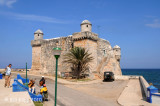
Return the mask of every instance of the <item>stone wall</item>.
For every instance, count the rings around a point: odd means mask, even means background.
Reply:
[[[41,69],[41,46],[36,46],[32,48],[32,68],[30,69],[36,70],[34,71],[39,70]]]
[[[41,59],[42,57],[41,61],[42,59],[41,64],[42,68],[41,69],[42,71],[41,72],[45,74],[53,74],[53,73],[55,69],[54,65],[55,61],[55,59],[53,53],[53,48],[56,47],[56,43],[59,41],[52,39],[50,40],[43,40],[43,42],[41,46]]]
[[[55,58],[53,54],[53,48],[58,47],[60,47],[62,50],[61,56],[60,56],[58,65],[59,71],[70,71],[70,65],[66,63],[63,63],[64,56],[71,48],[76,47],[83,47],[87,49],[91,55],[92,57],[93,55],[94,59],[90,64],[90,73],[99,71],[102,75],[104,72],[105,71],[111,71],[115,73],[115,75],[121,75],[121,69],[119,63],[115,57],[114,51],[113,50],[109,42],[106,40],[98,38],[91,40],[93,39],[82,38],[84,39],[72,40],[76,38],[77,39],[78,37],[69,36],[69,37],[56,38],[52,39],[43,40],[37,41],[39,40],[33,40],[31,44],[32,44],[32,71],[36,72],[37,71],[41,74],[54,74],[55,70]],[[89,36],[84,35],[87,37]],[[78,36],[80,36],[79,33]]]
[[[99,38],[98,43],[98,52],[97,50],[98,54],[98,62],[99,66],[97,66],[97,72],[99,72],[102,78],[104,73],[106,71],[110,71],[114,73],[116,75],[122,75],[120,65],[118,60],[117,62],[116,56],[117,56],[114,51],[109,42],[109,41]]]
[[[58,69],[60,72],[65,71],[63,72],[70,71],[71,71],[70,66],[70,64],[64,63],[63,64],[64,56],[71,48],[76,47],[81,47],[86,48],[94,59],[90,64],[90,74],[95,73],[97,73],[103,75],[104,71],[110,71],[114,72],[115,75],[122,75],[120,65],[120,48],[117,44],[113,49],[111,46],[109,42],[109,41],[102,39],[98,37],[98,34],[91,32],[92,26],[92,25],[88,20],[84,20],[81,24],[81,32],[72,33],[74,34],[71,36],[58,38],[48,39],[43,39],[43,33],[41,30],[37,30],[34,34],[35,39],[31,41],[32,49],[32,70],[33,72],[37,72],[40,74],[47,74],[51,75],[54,74],[55,70],[55,58],[53,54],[53,48],[58,47],[62,48],[62,52],[58,62]]]
[[[91,52],[91,56],[95,59],[92,60],[92,63],[91,61],[89,65],[90,67],[90,72],[92,72],[96,71],[97,63],[97,42],[92,40],[87,39],[83,39],[83,40],[74,41],[74,47],[81,47],[86,48],[86,51],[87,49],[90,54]]]
[[[118,61],[116,61],[118,60],[114,58],[110,58],[109,61],[103,69],[102,73],[103,72],[107,71],[111,71],[116,75],[122,75],[120,65]]]
[[[110,45],[109,41],[99,38],[97,42],[98,48],[97,47],[97,52],[98,58],[97,59],[97,63],[100,64],[100,63],[103,59],[103,58],[108,56],[109,51],[113,50],[112,49],[111,45]]]
[[[34,71],[38,70],[39,74],[46,74],[53,75],[55,71],[55,58],[53,54],[53,48],[58,47],[60,47],[62,50],[62,52],[58,62],[58,65],[59,71],[70,71],[70,68],[66,67],[68,66],[67,64],[62,62],[64,57],[64,53],[65,55],[73,46],[72,38],[70,37],[61,37],[63,38],[58,38],[46,40],[41,41],[41,46],[35,46],[34,47],[34,43],[36,45],[36,43],[34,42],[38,42],[36,41],[32,41],[32,50],[33,48],[32,55],[32,71]]]

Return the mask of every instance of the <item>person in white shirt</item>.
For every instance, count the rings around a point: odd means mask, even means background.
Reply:
[[[11,73],[11,68],[12,64],[9,64],[6,69],[5,79],[5,83],[4,87],[6,87],[6,85],[9,89],[10,85]]]

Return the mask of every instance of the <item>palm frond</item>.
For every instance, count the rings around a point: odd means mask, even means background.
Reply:
[[[68,53],[64,55],[64,61],[62,62],[68,63],[72,65],[72,71],[73,69],[74,73],[77,73],[77,77],[78,79],[80,75],[83,71],[83,73],[89,69],[89,62],[90,62],[94,59],[91,55],[91,53],[87,53],[89,52],[84,48],[80,47],[74,47],[76,48],[72,48]]]

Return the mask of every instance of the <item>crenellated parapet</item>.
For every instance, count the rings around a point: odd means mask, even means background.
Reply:
[[[37,46],[41,46],[41,45],[43,41],[44,40],[32,40],[31,43],[32,48],[33,47]]]
[[[74,41],[79,40],[88,39],[96,41],[98,40],[98,35],[92,32],[90,32],[86,31],[88,32],[83,32],[73,33],[73,37],[72,37]]]

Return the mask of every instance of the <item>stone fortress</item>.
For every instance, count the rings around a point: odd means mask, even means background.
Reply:
[[[61,56],[60,56],[58,64],[58,70],[60,75],[60,72],[67,72],[71,71],[70,65],[66,63],[63,63],[64,54],[66,54],[71,48],[76,47],[82,47],[87,49],[90,54],[94,57],[94,60],[90,63],[89,74],[90,76],[94,77],[98,76],[99,78],[103,78],[103,75],[105,71],[111,71],[116,75],[122,75],[121,68],[120,68],[121,48],[117,45],[112,48],[109,42],[109,41],[99,38],[98,34],[92,32],[92,25],[88,20],[84,20],[81,24],[81,32],[76,32],[66,37],[62,37],[50,39],[43,39],[43,33],[41,30],[37,30],[34,34],[34,40],[31,41],[32,51],[32,65],[31,69],[33,73],[42,74],[53,75],[55,72],[55,58],[53,54],[53,48],[58,47],[60,47],[62,50]]]

